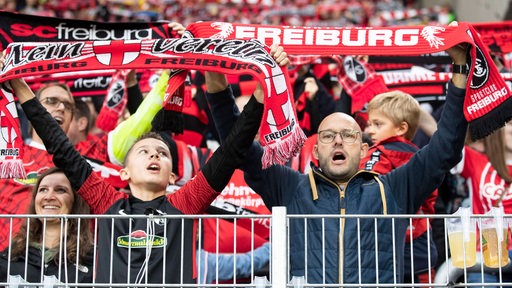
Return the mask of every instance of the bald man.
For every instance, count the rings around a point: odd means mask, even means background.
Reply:
[[[251,188],[260,195],[269,209],[274,206],[286,206],[288,214],[308,215],[313,214],[351,215],[372,214],[380,215],[393,214],[414,214],[431,193],[440,185],[445,175],[460,159],[467,127],[463,111],[467,75],[454,73],[448,87],[446,107],[437,132],[426,147],[414,155],[408,163],[384,175],[359,170],[360,160],[368,151],[368,144],[362,142],[362,130],[352,116],[342,113],[333,113],[323,119],[319,126],[317,141],[313,149],[313,157],[318,160],[318,167],[313,165],[307,175],[283,165],[275,165],[262,170],[261,159],[264,150],[257,142],[249,152],[244,165],[245,179]],[[289,223],[290,263],[290,276],[305,276],[307,284],[366,283],[403,283],[403,267],[405,235],[409,220],[404,218],[353,218],[328,217],[324,218],[291,218]],[[206,91],[215,123],[222,139],[227,135],[237,115],[228,85]],[[446,50],[456,65],[466,65],[467,47],[456,46]],[[210,78],[217,83],[224,83],[218,79]]]

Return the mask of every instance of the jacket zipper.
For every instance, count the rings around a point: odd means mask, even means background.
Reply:
[[[338,269],[339,279],[338,281],[341,285],[343,282],[343,276],[344,254],[343,246],[344,242],[344,238],[340,236],[345,234],[344,233],[345,223],[345,218],[341,218],[343,219],[340,219],[341,223],[341,227],[340,232],[338,236],[339,238],[339,265]],[[339,185],[335,182],[329,179],[320,173],[317,173],[319,172],[313,170],[313,172],[321,177],[325,180],[333,185],[338,189],[339,193],[339,198],[340,204],[344,202],[345,196],[345,191],[348,186],[348,183],[350,180],[346,183],[345,188],[346,189],[341,189]],[[341,209],[340,207],[340,215],[345,215],[346,213],[346,209],[342,207]]]

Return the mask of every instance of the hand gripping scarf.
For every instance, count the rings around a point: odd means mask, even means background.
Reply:
[[[29,75],[39,75],[56,72],[66,72],[102,69],[149,69],[167,68],[188,70],[192,69],[218,72],[228,74],[250,74],[260,81],[264,90],[265,98],[265,108],[260,131],[260,139],[265,147],[262,162],[263,167],[285,162],[299,151],[305,137],[296,120],[287,69],[279,66],[269,53],[269,48],[256,40],[224,39],[183,38],[179,39],[159,39],[69,42],[35,43],[11,43],[6,50],[5,65],[0,76],[0,82]],[[168,90],[168,95],[173,95],[173,91]],[[176,90],[180,85],[175,85]]]
[[[512,102],[509,89],[500,75],[477,31],[470,24],[461,22],[456,26],[433,26],[375,27],[301,27],[237,24],[218,22],[199,22],[188,25],[187,30],[196,37],[206,37],[228,39],[257,39],[268,45],[277,43],[284,47],[288,54],[333,55],[416,55],[440,52],[462,43],[467,43],[471,44],[470,55],[471,61],[464,107],[464,114],[469,123],[473,140],[483,138],[504,125],[512,116]]]

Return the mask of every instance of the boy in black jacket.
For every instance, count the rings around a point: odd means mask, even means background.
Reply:
[[[74,148],[62,130],[34,97],[33,93],[23,80],[11,80],[11,85],[34,128],[42,138],[48,152],[54,155],[53,162],[64,170],[72,185],[91,207],[92,212],[96,214],[123,215],[148,215],[152,217],[135,217],[128,219],[101,219],[99,225],[97,283],[178,283],[182,284],[195,283],[195,232],[193,218],[162,217],[168,215],[199,214],[203,212],[227,184],[233,172],[242,162],[258,130],[263,110],[263,91],[259,84],[254,93],[254,97],[250,100],[226,141],[218,148],[196,177],[174,193],[166,195],[166,185],[173,184],[175,176],[172,172],[172,161],[168,146],[158,135],[150,133],[137,140],[128,153],[120,177],[129,183],[131,194],[121,194],[93,172],[89,164]],[[270,51],[280,66],[288,65],[289,59],[276,46]]]

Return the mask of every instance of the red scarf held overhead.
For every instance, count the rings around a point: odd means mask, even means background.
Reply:
[[[502,53],[508,53],[512,52],[512,21],[500,21],[498,22],[490,22],[474,23],[473,26],[478,32],[484,43],[488,46],[494,51],[498,51]]]
[[[279,43],[290,55],[324,55],[328,56],[337,55],[415,55],[436,53],[462,43],[467,43],[471,45],[470,53],[471,61],[463,113],[469,122],[469,127],[475,140],[484,137],[501,127],[512,118],[512,102],[509,89],[500,75],[477,31],[469,23],[461,22],[456,26],[435,26],[357,27],[299,27],[243,24],[236,24],[221,22],[199,22],[187,25],[187,31],[195,37],[207,38],[236,39],[257,39],[266,44]]]
[[[181,36],[174,31],[167,21],[149,22],[115,22],[111,23],[78,19],[69,19],[32,15],[14,12],[0,11],[0,50],[3,51],[10,43],[17,42],[50,42],[81,41],[92,40],[90,41],[127,40],[159,39],[178,38]]]
[[[254,40],[180,38],[182,39],[154,39],[138,41],[126,41],[122,40],[104,41],[35,43],[11,43],[6,51],[5,65],[0,76],[0,82],[29,75],[39,75],[57,72],[66,72],[112,68],[113,69],[152,69],[165,68],[189,70],[212,71],[227,74],[252,74],[262,85],[265,96],[264,103],[265,107],[260,132],[260,139],[265,147],[262,162],[263,167],[284,163],[299,151],[306,136],[297,124],[287,69],[278,65],[269,53],[269,48]],[[174,95],[171,88],[168,95]],[[180,82],[174,89],[179,88]]]

